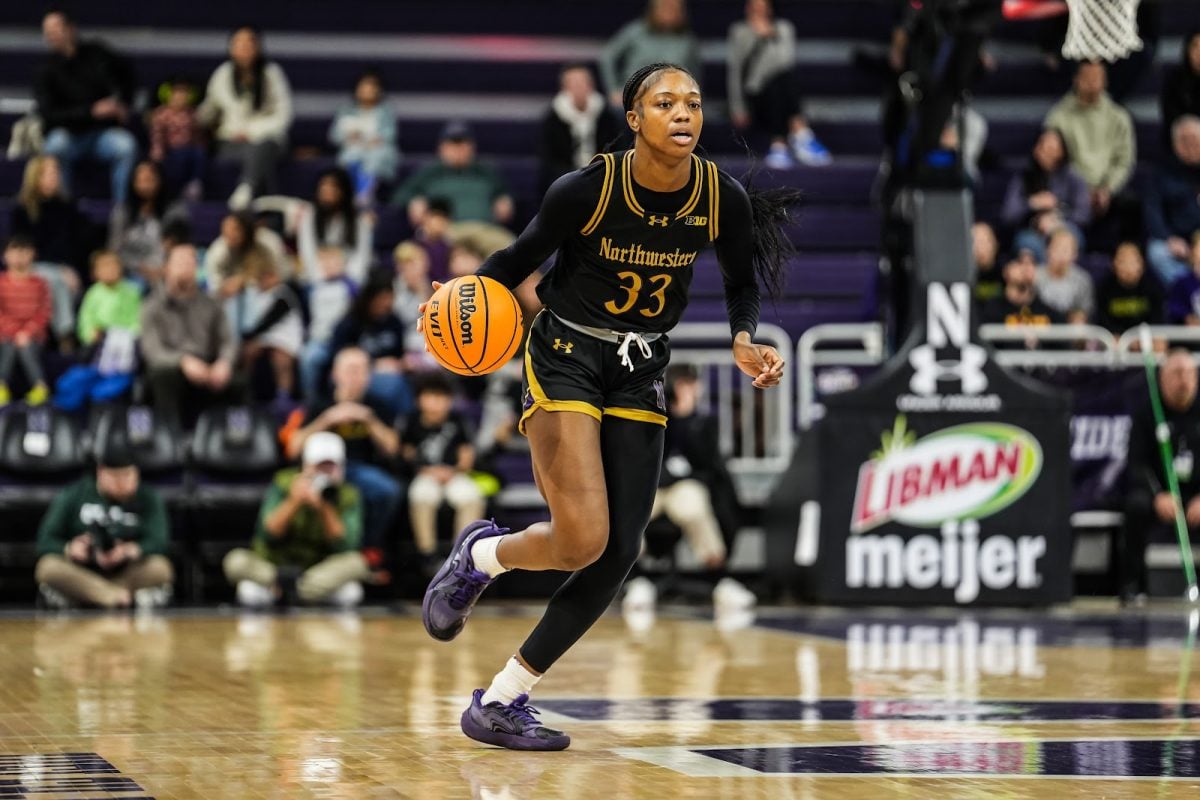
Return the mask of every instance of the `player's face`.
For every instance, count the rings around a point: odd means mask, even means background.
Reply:
[[[651,148],[670,156],[678,157],[687,156],[694,150],[703,125],[703,113],[699,88],[695,80],[686,73],[672,70],[664,73],[645,89],[635,109],[627,114],[627,119],[636,136],[640,136]]]

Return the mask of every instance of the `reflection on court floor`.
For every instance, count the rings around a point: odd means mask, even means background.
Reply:
[[[482,747],[462,737],[456,722],[471,689],[484,684],[535,622],[536,609],[484,605],[460,639],[449,645],[428,640],[416,616],[391,614],[250,616],[178,613],[166,616],[7,617],[0,619],[0,645],[6,656],[0,719],[0,797],[57,800],[102,798],[540,798],[858,798],[942,796],[992,798],[1194,797],[1200,788],[1200,690],[1192,686],[1191,618],[1171,607],[1123,614],[1094,604],[1048,613],[976,613],[766,609],[755,618],[713,620],[688,608],[637,618],[606,617],[543,681],[533,702],[574,740],[571,750],[554,754],[515,753]]]

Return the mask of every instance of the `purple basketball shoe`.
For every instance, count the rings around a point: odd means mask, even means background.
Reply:
[[[527,704],[528,694],[521,694],[510,704],[506,705],[496,701],[483,705],[481,701],[486,690],[478,689],[473,692],[472,704],[462,713],[461,726],[463,733],[476,741],[515,750],[552,751],[567,749],[571,741],[568,735],[560,731],[545,727],[535,716],[537,710]]]
[[[460,633],[479,596],[493,579],[485,573],[476,569],[470,552],[473,544],[480,539],[507,534],[509,529],[497,527],[493,521],[480,520],[470,524],[458,535],[450,554],[429,585],[423,598],[423,621],[426,629],[433,638],[444,641],[452,640]]]

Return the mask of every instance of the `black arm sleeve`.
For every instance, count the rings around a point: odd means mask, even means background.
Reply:
[[[753,335],[757,328],[760,311],[760,293],[753,267],[752,256],[754,245],[753,218],[749,197],[740,182],[721,171],[719,175],[720,191],[719,228],[715,246],[724,284],[726,307],[733,336],[743,331]]]
[[[251,340],[263,334],[284,318],[292,310],[292,306],[283,297],[277,297],[272,304],[251,329],[243,334],[243,339]]]
[[[561,176],[548,188],[538,213],[512,245],[491,255],[480,268],[476,274],[494,279],[513,290],[548,259],[570,234],[582,228],[595,207],[599,189],[598,181],[594,181],[595,170],[590,167]]]

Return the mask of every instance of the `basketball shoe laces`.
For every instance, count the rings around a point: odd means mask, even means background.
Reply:
[[[515,698],[513,702],[504,707],[508,716],[526,724],[541,725],[541,722],[534,715],[540,712],[534,707],[527,703],[529,696],[526,692]]]
[[[644,358],[649,358],[652,354],[651,348],[641,334],[633,332],[626,332],[628,333],[618,334],[621,338],[617,353],[621,360],[622,365],[627,367],[631,372],[634,371],[634,366],[633,361],[630,355],[630,344],[636,344],[641,353]]]
[[[482,590],[493,578],[481,570],[460,568],[455,570],[453,574],[457,580],[455,588],[447,599],[452,608],[460,610],[477,597]],[[492,525],[501,534],[509,533],[510,529],[496,526],[493,518]]]

